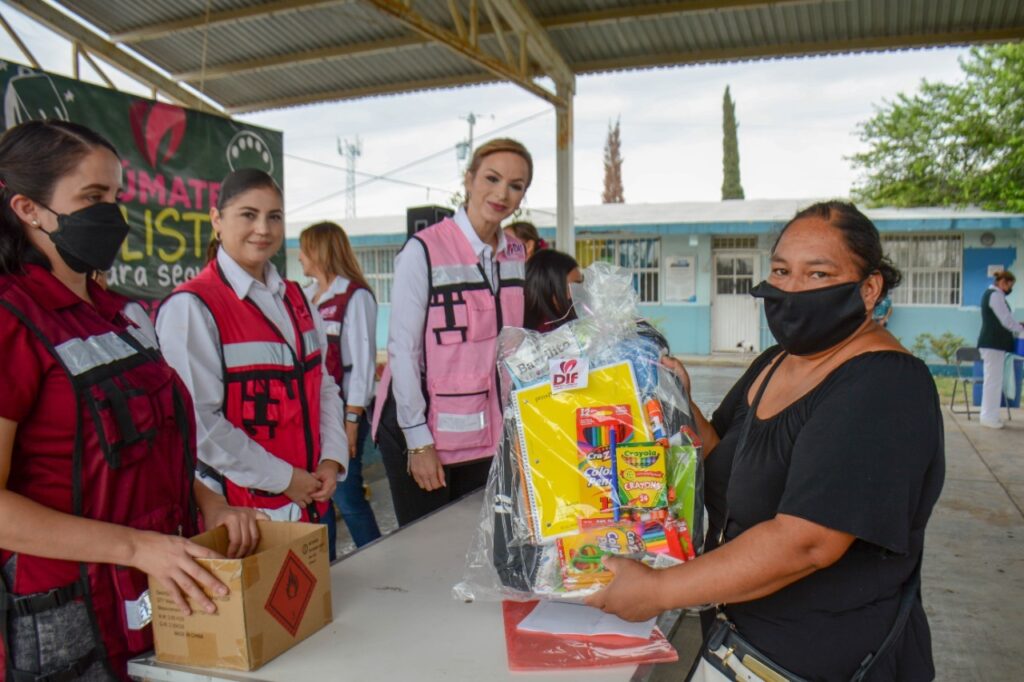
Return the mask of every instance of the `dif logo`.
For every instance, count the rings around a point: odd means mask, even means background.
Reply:
[[[549,372],[551,379],[552,393],[555,393],[587,387],[589,380],[589,361],[585,358],[556,358],[549,361]]]

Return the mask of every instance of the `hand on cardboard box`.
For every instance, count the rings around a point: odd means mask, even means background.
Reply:
[[[132,536],[131,566],[158,579],[169,591],[176,604],[186,616],[192,613],[186,595],[201,609],[208,613],[216,613],[216,607],[206,592],[222,597],[228,593],[228,588],[196,562],[196,558],[223,558],[215,552],[181,537],[149,531],[139,531]]]
[[[323,459],[313,474],[320,482],[320,490],[312,495],[313,500],[323,502],[330,500],[334,493],[337,485],[337,477],[342,469],[338,461]]]
[[[229,541],[228,549],[226,553],[227,558],[239,558],[247,556],[256,550],[260,537],[257,520],[269,521],[270,519],[266,514],[256,509],[230,506],[223,504],[202,512],[208,530],[222,525],[227,529]]]
[[[282,492],[294,502],[303,507],[312,503],[314,494],[320,490],[322,483],[320,479],[303,469],[297,468],[293,468],[292,476],[289,486]]]

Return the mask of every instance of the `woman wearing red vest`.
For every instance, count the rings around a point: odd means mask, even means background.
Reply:
[[[126,678],[126,659],[152,648],[146,573],[158,578],[171,589],[183,611],[189,612],[183,593],[209,613],[216,608],[202,590],[224,595],[227,589],[193,560],[218,555],[183,538],[196,531],[196,505],[208,526],[227,525],[234,557],[247,553],[259,541],[254,512],[232,509],[194,478],[195,437],[187,391],[160,356],[152,331],[135,326],[123,313],[128,300],[104,289],[88,275],[110,267],[129,228],[115,200],[121,188],[122,164],[110,142],[85,127],[62,121],[32,121],[8,130],[0,140],[0,376],[0,614],[0,678],[13,681]]]
[[[314,314],[297,283],[284,280],[270,260],[284,241],[283,196],[274,179],[261,170],[244,169],[231,172],[221,183],[217,206],[210,211],[214,237],[209,253],[210,263],[197,277],[176,288],[157,313],[157,329],[166,360],[178,372],[192,394],[197,422],[199,473],[204,481],[216,489],[223,488],[230,503],[259,509],[277,521],[319,521],[349,460],[338,389],[323,363],[326,340],[320,317]]]
[[[348,477],[337,488],[333,500],[339,509],[356,546],[360,547],[380,537],[380,530],[365,494],[362,473],[362,454],[369,427],[367,412],[372,402],[375,377],[377,303],[363,275],[345,231],[336,223],[322,222],[301,231],[299,259],[305,274],[315,281],[305,289],[306,296],[321,314],[328,342],[326,360],[327,370],[340,388],[345,408],[345,426],[349,449]],[[334,550],[335,522],[334,514],[329,512],[326,518]]]
[[[408,240],[396,258],[388,341],[388,366],[378,389],[373,428],[386,468],[399,525],[406,524],[485,484],[502,425],[496,366],[496,340],[502,326],[522,326],[525,247],[503,233],[499,224],[517,210],[532,179],[532,158],[523,145],[512,139],[494,139],[475,150],[465,176],[466,201],[454,217],[426,228]]]

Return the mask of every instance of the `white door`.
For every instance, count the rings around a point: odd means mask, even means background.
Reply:
[[[716,352],[728,351],[735,352],[760,350],[760,317],[756,300],[749,293],[757,281],[760,257],[759,252],[717,252],[714,256],[714,270],[712,320],[712,350]]]

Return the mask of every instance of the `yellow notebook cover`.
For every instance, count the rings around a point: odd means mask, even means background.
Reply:
[[[608,495],[610,474],[597,464],[607,457],[606,431],[595,425],[587,416],[606,414],[612,421],[626,419],[629,425],[618,439],[622,442],[646,442],[652,438],[643,411],[632,367],[628,361],[590,369],[588,387],[553,394],[550,382],[515,391],[513,397],[519,440],[519,462],[526,491],[528,518],[535,542],[547,541],[579,532],[579,520],[608,513],[602,506],[601,498]]]

